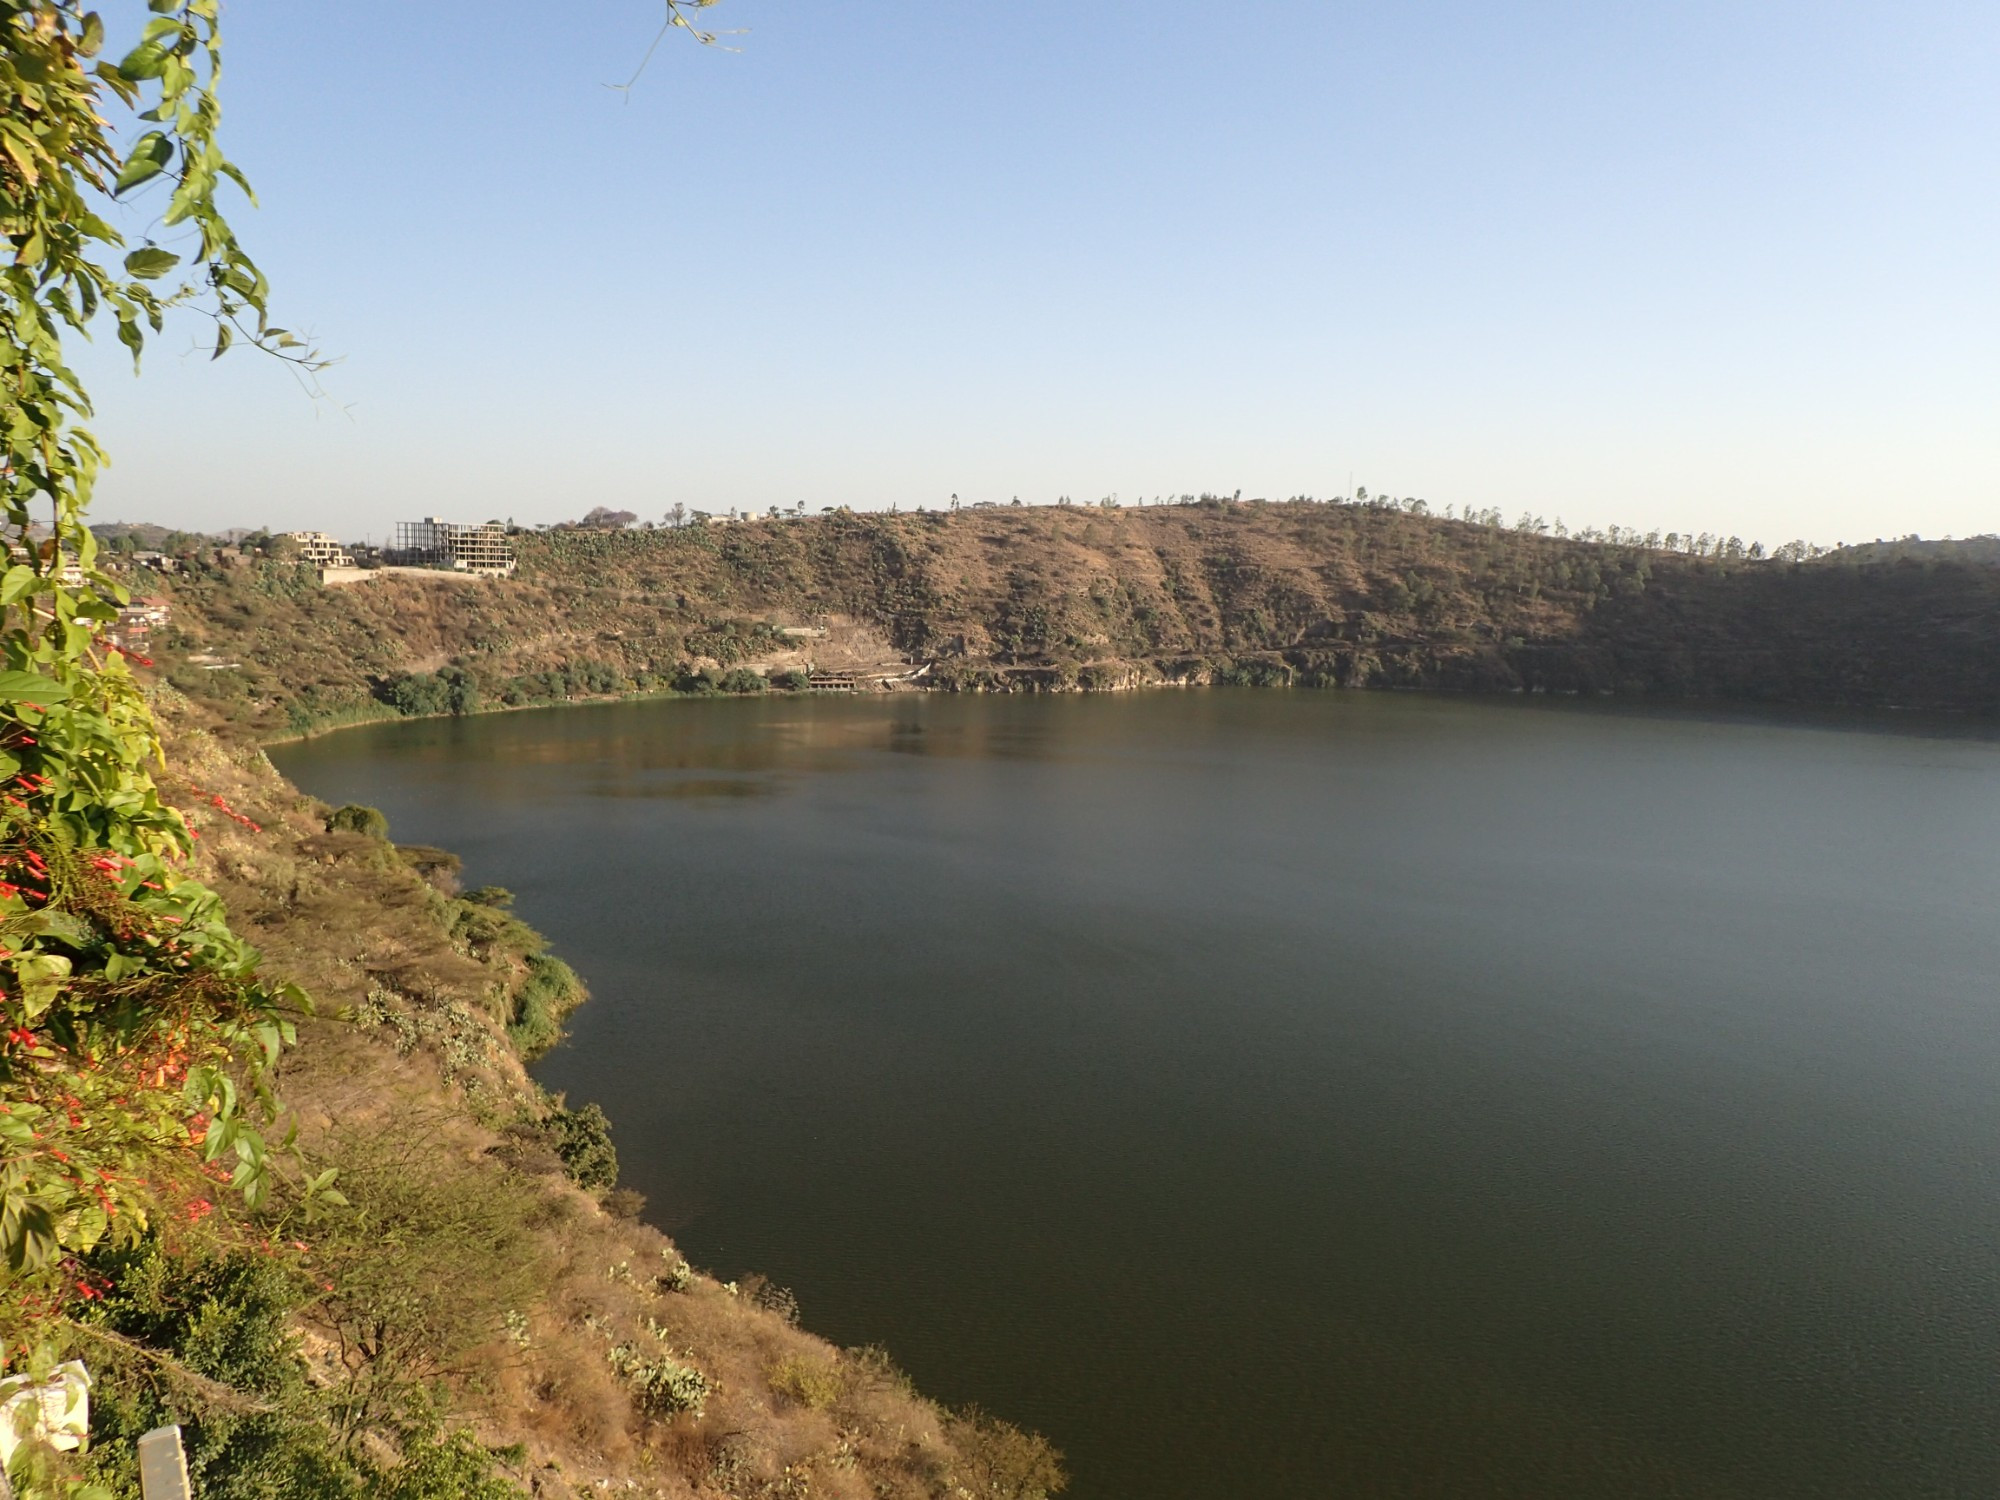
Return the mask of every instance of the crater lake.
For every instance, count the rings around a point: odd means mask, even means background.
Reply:
[[[279,769],[320,799],[382,807],[395,837],[461,853],[467,885],[502,884],[594,991],[537,1077],[611,1116],[625,1180],[693,1262],[727,1277],[756,1271],[797,1292],[806,1326],[842,1344],[883,1344],[925,1393],[1042,1430],[1066,1453],[1079,1500],[1251,1497],[1932,1497],[2000,1495],[2000,745],[1975,728],[1379,694],[1192,691],[1077,697],[880,696],[636,702],[374,726],[273,749]]]

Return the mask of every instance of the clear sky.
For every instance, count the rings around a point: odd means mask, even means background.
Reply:
[[[82,362],[101,392],[98,431],[115,453],[93,514],[209,528],[262,524],[380,537],[398,517],[556,521],[602,503],[656,518],[670,506],[912,505],[983,499],[1375,491],[1561,518],[1823,541],[2000,530],[2000,7],[1989,0],[1640,0],[1239,0],[722,0],[712,23],[750,27],[735,53],[664,44],[629,99],[602,86],[629,75],[660,20],[656,0],[233,0],[224,127],[264,203],[238,229],[274,281],[280,317],[343,357],[319,403],[254,354],[208,363],[183,325],[133,382],[109,333]]]

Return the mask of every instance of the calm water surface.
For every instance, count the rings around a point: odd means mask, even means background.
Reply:
[[[596,992],[541,1078],[611,1113],[628,1181],[692,1258],[728,1276],[756,1268],[798,1291],[809,1325],[842,1343],[883,1342],[927,1392],[1039,1427],[1070,1454],[1077,1497],[1984,1497],[2000,1494],[2000,746],[1989,739],[1407,697],[1220,692],[1047,699],[894,698],[629,704],[378,727],[283,749],[274,758],[308,791],[383,807],[398,837],[462,851],[469,883],[506,884]]]

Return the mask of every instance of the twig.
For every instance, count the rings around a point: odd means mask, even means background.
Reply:
[[[666,17],[631,77],[623,84],[604,84],[606,88],[624,95],[628,104],[633,88],[647,69],[658,47],[671,31],[677,27],[687,30],[703,46],[721,46],[719,39],[722,34],[735,35],[745,34],[743,28],[724,33],[703,31],[692,26],[683,13],[684,7],[705,8],[717,0],[663,0]],[[740,49],[723,46],[721,50],[736,51]]]

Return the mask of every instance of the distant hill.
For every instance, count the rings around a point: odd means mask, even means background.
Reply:
[[[134,538],[137,546],[144,550],[162,550],[170,537],[194,537],[200,534],[145,522],[119,522],[93,524],[90,528],[102,543],[108,544],[129,536]]]
[[[393,711],[528,702],[701,683],[699,670],[827,665],[819,655],[865,634],[888,657],[926,665],[925,684],[955,689],[1104,689],[1163,681],[1596,694],[2000,714],[2000,568],[1952,560],[1871,561],[1847,555],[1801,563],[1690,555],[1625,541],[1586,541],[1365,505],[1218,503],[1145,508],[1005,507],[945,513],[856,513],[655,531],[555,531],[519,535],[519,576],[503,583],[399,576],[329,591],[282,563],[199,567],[171,581],[176,623],[155,646],[177,684],[260,736]],[[783,634],[786,627],[831,625],[826,638]]]
[[[1907,560],[1930,562],[1951,562],[2000,566],[2000,535],[1985,534],[1962,539],[1926,540],[1914,536],[1854,545],[1838,549],[1826,555],[1826,559],[1859,563],[1883,563]]]

